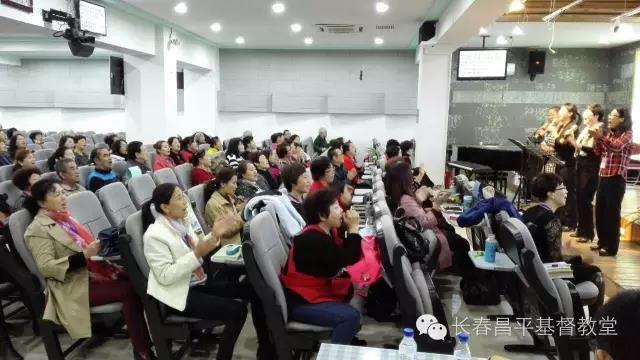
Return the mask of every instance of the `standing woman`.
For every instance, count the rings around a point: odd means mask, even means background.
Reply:
[[[630,160],[630,156],[635,147],[632,141],[632,118],[625,108],[617,108],[612,110],[608,117],[608,127],[610,131],[605,137],[600,129],[594,131],[592,135],[596,138],[595,152],[601,155],[601,161],[599,173],[599,181],[596,198],[596,229],[599,241],[598,245],[594,245],[590,249],[599,250],[600,256],[616,256],[619,245],[619,233],[621,205],[625,190],[625,180]]]
[[[592,203],[597,188],[598,180],[598,173],[600,162],[600,156],[594,152],[594,138],[592,134],[598,129],[602,130],[603,123],[601,121],[603,117],[603,112],[600,104],[592,104],[587,107],[583,113],[583,121],[584,127],[577,139],[578,140],[569,139],[572,145],[576,150],[577,168],[576,200],[578,220],[578,227],[576,233],[569,236],[580,238],[576,241],[583,243],[592,241],[594,237],[593,210]]]
[[[577,222],[576,197],[576,170],[575,147],[570,142],[577,137],[578,127],[580,116],[574,103],[565,103],[560,109],[558,113],[558,122],[556,130],[557,136],[555,140],[555,150],[557,155],[565,164],[562,166],[556,166],[555,172],[563,179],[563,183],[567,189],[568,193],[566,204],[563,208],[559,210],[560,216],[564,230],[572,230],[576,228]]]

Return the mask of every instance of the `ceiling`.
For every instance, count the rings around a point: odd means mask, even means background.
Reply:
[[[552,24],[541,22],[517,23],[497,22],[486,27],[489,36],[486,41],[486,47],[548,47],[553,33],[553,48],[606,48],[625,44],[640,40],[640,23],[624,23],[618,31],[614,33],[610,23],[582,23],[568,22]],[[479,35],[469,40],[466,46],[482,47],[482,39]],[[496,40],[501,34],[509,41],[506,45],[497,44]],[[511,35],[515,26],[520,27],[524,34],[519,36]]]
[[[583,2],[569,9],[560,16],[556,18],[556,22],[608,22],[613,17],[640,6],[640,0],[584,0]],[[525,10],[506,14],[498,20],[510,22],[517,21],[524,22],[528,21],[533,22],[543,21],[541,19],[548,14],[574,1],[575,0],[526,0],[525,5]],[[640,22],[640,17],[637,15],[626,20]]]
[[[283,14],[274,14],[271,10],[272,0],[183,0],[188,6],[188,12],[182,15],[175,13],[173,7],[181,0],[123,0],[123,1],[155,16],[166,20],[214,42],[221,48],[236,48],[241,46],[235,43],[236,37],[241,36],[245,38],[244,48],[293,49],[311,48],[316,49],[405,49],[414,48],[417,43],[417,35],[419,27],[424,20],[437,19],[450,2],[449,0],[388,0],[390,7],[386,13],[378,14],[375,9],[376,0],[280,0],[287,6]],[[362,25],[364,29],[362,33],[348,34],[329,34],[320,32],[314,24],[347,24]],[[210,30],[210,25],[215,22],[222,24],[222,30],[216,34]],[[289,29],[292,23],[302,24],[302,31],[294,33]],[[305,37],[313,37],[313,45],[307,47],[303,41]],[[374,37],[383,37],[384,45],[374,45]],[[393,29],[376,29],[376,26],[392,25]]]

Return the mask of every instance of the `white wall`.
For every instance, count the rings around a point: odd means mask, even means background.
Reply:
[[[44,131],[56,131],[67,130],[88,131],[92,130],[101,133],[125,131],[126,119],[125,111],[116,109],[74,109],[52,108],[8,108],[0,108],[0,124],[5,128],[15,127],[21,130],[27,130],[40,129]]]

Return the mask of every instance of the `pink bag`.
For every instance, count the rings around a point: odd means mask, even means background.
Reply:
[[[346,267],[346,270],[349,274],[358,294],[362,296],[366,296],[366,290],[368,286],[376,282],[381,278],[383,269],[377,242],[375,236],[371,235],[367,235],[362,238],[361,245],[362,254],[360,260],[356,263]]]

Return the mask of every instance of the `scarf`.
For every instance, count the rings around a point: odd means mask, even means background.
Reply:
[[[61,211],[59,212],[47,212],[47,214],[57,225],[61,227],[77,246],[83,251],[95,240],[92,233],[70,216],[69,211]],[[98,282],[106,282],[118,279],[118,274],[122,272],[121,268],[109,262],[98,262],[87,259],[86,265],[90,278]]]
[[[182,223],[164,216],[167,221],[168,225],[179,235],[182,240],[191,250],[195,250],[196,245],[188,231],[188,227]],[[206,282],[207,276],[202,266],[200,266],[194,270],[191,275],[190,286],[195,286]]]

